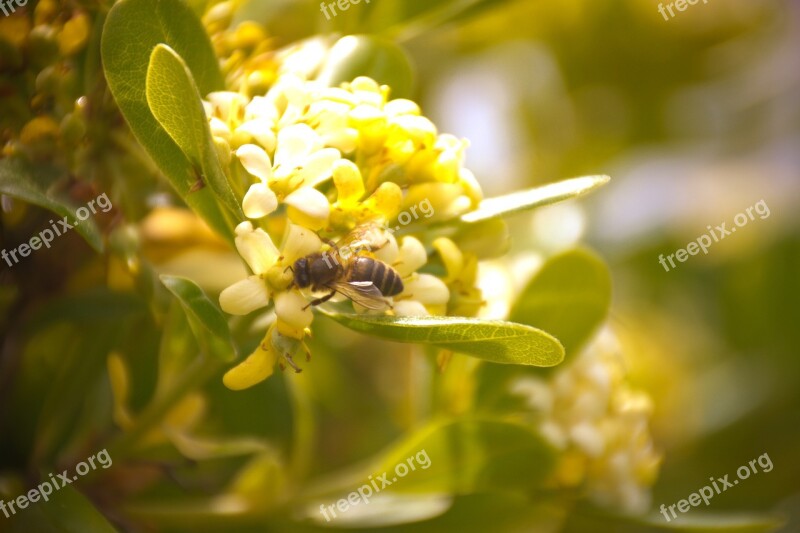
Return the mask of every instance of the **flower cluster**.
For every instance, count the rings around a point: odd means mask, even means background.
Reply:
[[[573,362],[558,370],[550,381],[532,377],[518,378],[512,385],[513,392],[523,397],[536,414],[536,425],[544,437],[561,452],[553,483],[561,487],[584,487],[590,498],[600,505],[618,508],[629,513],[646,512],[650,502],[649,487],[655,482],[661,458],[655,448],[648,426],[652,408],[650,398],[644,393],[631,390],[625,382],[625,372],[619,347],[612,333],[605,329]]]
[[[54,159],[58,157],[68,157],[78,147],[86,132],[86,116],[87,98],[80,93],[84,85],[79,81],[80,62],[76,57],[85,49],[89,38],[92,21],[87,13],[69,3],[53,0],[42,0],[32,9],[19,9],[7,16],[0,17],[0,43],[4,51],[0,60],[0,86],[4,95],[0,107],[0,139],[3,144],[3,153],[5,157],[21,154],[33,159]]]
[[[467,142],[439,132],[413,101],[389,98],[389,88],[363,76],[339,87],[323,87],[294,73],[282,74],[265,94],[248,98],[236,92],[210,93],[204,104],[221,161],[227,165],[233,189],[240,195],[245,219],[236,228],[235,245],[253,274],[221,292],[220,304],[227,313],[241,315],[274,304],[275,318],[258,349],[246,361],[226,374],[225,383],[232,388],[244,388],[269,376],[276,360],[282,359],[297,369],[292,357],[301,350],[307,352],[303,340],[314,317],[308,303],[311,295],[300,291],[294,282],[292,266],[297,259],[329,249],[329,242],[369,226],[368,254],[392,267],[402,277],[404,290],[392,300],[391,312],[400,315],[446,314],[451,300],[450,287],[457,286],[460,293],[475,296],[476,258],[466,257],[450,239],[439,238],[428,249],[420,239],[407,235],[397,240],[388,228],[402,210],[426,201],[433,213],[425,222],[454,218],[476,207],[482,198],[481,187],[462,163]],[[445,279],[417,271],[427,263],[429,250],[440,255],[447,272]],[[277,248],[271,235],[283,235],[283,245]]]

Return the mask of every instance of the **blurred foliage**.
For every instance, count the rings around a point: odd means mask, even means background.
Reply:
[[[4,144],[0,170],[0,248],[10,250],[105,191],[114,205],[0,274],[0,498],[7,501],[105,448],[115,461],[0,523],[0,531],[319,531],[333,526],[371,531],[795,531],[800,523],[798,391],[798,198],[798,6],[789,0],[708,2],[664,21],[655,4],[635,1],[374,0],[327,19],[316,1],[224,2],[132,0],[94,3],[41,0],[0,19],[0,138]],[[439,237],[482,259],[483,298],[506,312],[474,318],[409,319],[408,330],[397,320],[320,312],[308,345],[314,357],[302,374],[279,373],[247,390],[232,392],[221,381],[229,362],[260,347],[268,313],[229,318],[216,305],[218,293],[244,270],[231,248],[243,194],[226,180],[218,147],[201,115],[199,98],[227,86],[251,95],[271,85],[277,66],[243,77],[251,60],[279,64],[296,47],[309,52],[304,64],[329,86],[366,74],[392,87],[392,96],[416,99],[441,129],[471,139],[470,166],[487,192],[498,196],[465,215],[401,231],[421,236],[432,257],[425,271],[441,277],[450,272]],[[649,516],[630,516],[587,503],[585,491],[553,484],[563,456],[532,423],[521,398],[508,389],[520,375],[549,379],[576,358],[608,321],[619,334],[633,383],[653,396],[655,440],[665,456]],[[667,273],[656,261],[763,196],[773,215]],[[668,525],[657,511],[766,452],[776,466]],[[425,448],[432,468],[413,472],[379,498],[328,523],[318,511]],[[615,179],[577,206],[567,200],[608,181],[598,172]],[[447,310],[473,309],[474,294],[467,292]],[[582,236],[610,265],[579,245]],[[586,173],[591,181],[553,181]],[[540,342],[539,359],[525,348]]]

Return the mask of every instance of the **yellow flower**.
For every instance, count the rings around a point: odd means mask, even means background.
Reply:
[[[204,104],[214,138],[235,189],[241,191],[243,212],[250,221],[240,223],[236,231],[236,248],[251,268],[252,275],[226,288],[219,297],[222,309],[231,314],[246,314],[273,304],[275,320],[258,349],[225,379],[233,387],[247,386],[269,375],[265,370],[282,357],[293,367],[292,354],[298,351],[314,317],[308,300],[316,295],[296,290],[291,269],[297,258],[327,250],[316,231],[331,239],[340,239],[357,227],[375,227],[374,242],[363,252],[394,268],[402,278],[404,291],[388,300],[392,314],[413,316],[448,313],[453,287],[474,296],[477,258],[463,255],[452,241],[434,243],[449,272],[446,279],[417,271],[427,263],[427,252],[420,239],[406,235],[398,245],[390,225],[395,222],[405,225],[412,217],[401,210],[427,205],[421,224],[458,215],[476,206],[482,196],[474,176],[462,166],[466,142],[437,132],[435,125],[421,114],[419,107],[408,99],[389,100],[389,89],[364,76],[334,88],[321,86],[288,68],[264,94],[250,98],[234,92],[211,93]],[[279,251],[263,228],[281,227],[281,216],[289,219],[283,250]],[[356,312],[386,312],[364,309],[354,302]],[[225,157],[232,149],[235,157]],[[458,304],[457,309],[471,309]]]

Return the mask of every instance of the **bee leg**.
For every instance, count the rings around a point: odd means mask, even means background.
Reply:
[[[303,311],[304,310],[311,306],[316,306],[326,302],[332,298],[335,294],[337,290],[333,290],[324,296],[311,301],[307,305],[303,307]]]
[[[296,373],[298,373],[302,372],[302,368],[301,370],[294,362],[291,355],[287,353],[283,355],[284,358],[289,365],[290,366],[294,369]]]

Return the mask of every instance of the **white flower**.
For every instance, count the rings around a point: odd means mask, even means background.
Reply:
[[[252,144],[246,144],[237,149],[236,154],[245,169],[260,180],[248,189],[243,202],[243,210],[249,218],[261,218],[277,209],[278,200],[275,190],[285,194],[284,202],[290,207],[289,214],[292,221],[313,229],[321,229],[327,223],[330,212],[330,205],[327,198],[314,187],[332,177],[334,164],[341,159],[341,153],[335,148],[324,148],[319,135],[306,124],[296,124],[279,130],[276,141],[274,162],[262,147]]]
[[[599,504],[616,507],[630,513],[640,513],[646,511],[649,501],[649,487],[654,481],[660,460],[647,426],[652,406],[647,395],[627,389],[621,356],[612,333],[605,329],[574,361],[559,370],[549,381],[529,376],[517,379],[511,386],[512,393],[523,396],[536,414],[538,431],[556,448],[565,453],[566,458],[578,454],[584,466],[577,469],[574,461],[565,460],[555,475],[566,484],[584,482],[592,499]]]
[[[251,269],[253,274],[222,291],[219,299],[222,309],[229,314],[244,315],[268,305],[270,300],[270,291],[265,281],[267,273],[277,260],[280,254],[268,234],[261,229],[254,229],[251,222],[243,222],[236,227],[235,244],[239,253]]]
[[[276,279],[284,282],[280,289],[286,289],[291,281],[284,265],[290,265],[298,258],[320,249],[322,243],[314,233],[301,227],[290,224],[287,230],[283,254],[276,248],[268,234],[260,228],[254,229],[250,221],[237,225],[235,243],[238,251],[250,268],[253,274],[233,284],[222,291],[219,299],[221,308],[227,313],[235,315],[244,315],[268,305],[273,293],[278,289],[270,284]],[[311,310],[307,308],[307,301],[295,290],[280,290],[275,296],[275,310],[280,326],[285,325],[288,331],[302,330],[310,324],[312,317]]]

